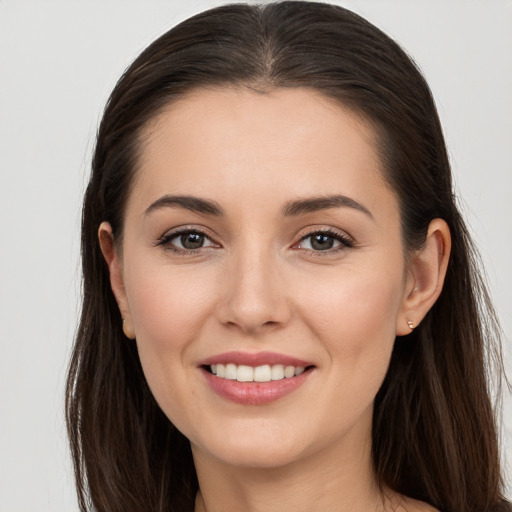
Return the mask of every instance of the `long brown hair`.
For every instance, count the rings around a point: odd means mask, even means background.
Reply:
[[[284,87],[308,87],[338,101],[370,122],[377,134],[386,179],[399,198],[404,246],[407,250],[422,247],[430,220],[442,217],[449,225],[452,238],[452,254],[442,295],[418,328],[406,339],[397,338],[387,376],[375,400],[372,449],[374,469],[380,484],[449,512],[486,512],[494,509],[503,498],[497,432],[490,395],[489,362],[494,362],[497,373],[502,370],[497,323],[473,253],[472,245],[454,199],[449,163],[439,119],[429,88],[413,62],[395,42],[370,23],[345,8],[320,3],[287,1],[259,6],[235,4],[212,9],[187,20],[154,41],[122,75],[106,106],[97,137],[90,181],[85,196],[82,221],[83,309],[67,380],[67,420],[81,511],[89,510],[92,505],[97,512],[192,511],[198,485],[188,440],[175,428],[158,407],[144,378],[135,345],[124,338],[119,311],[109,285],[108,270],[101,253],[97,235],[99,223],[106,220],[111,224],[117,244],[122,239],[125,204],[136,168],[141,130],[165,105],[195,88],[214,86],[247,87],[262,93]]]

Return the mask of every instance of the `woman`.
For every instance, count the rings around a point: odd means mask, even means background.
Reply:
[[[449,165],[440,124],[428,86],[406,54],[382,32],[350,11],[327,4],[284,2],[262,6],[233,5],[211,10],[183,22],[150,45],[126,71],[110,97],[99,129],[91,177],[84,202],[82,235],[84,304],[68,380],[67,414],[81,509],[88,510],[87,495],[97,511],[377,510],[472,511],[508,510],[503,500],[496,430],[485,367],[487,354],[499,354],[496,322],[473,258],[465,226],[454,203]]]

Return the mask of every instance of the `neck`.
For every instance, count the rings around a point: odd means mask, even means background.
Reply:
[[[371,459],[371,447],[369,437],[360,440],[349,437],[335,446],[330,445],[329,449],[306,456],[280,467],[241,467],[227,464],[194,446],[192,447],[200,488],[196,501],[196,512],[238,512],[242,510],[249,512],[286,512],[306,510],[310,512],[371,512],[385,510],[384,498],[375,481]]]

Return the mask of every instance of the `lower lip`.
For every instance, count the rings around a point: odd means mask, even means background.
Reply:
[[[233,402],[246,405],[259,405],[269,403],[277,400],[291,393],[301,386],[309,377],[313,368],[308,369],[300,375],[275,381],[263,382],[239,382],[235,380],[224,379],[212,374],[205,369],[201,368],[208,384],[218,395]]]

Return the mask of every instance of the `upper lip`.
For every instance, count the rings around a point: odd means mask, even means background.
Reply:
[[[253,353],[235,351],[215,355],[204,360],[199,363],[199,366],[207,366],[217,364],[225,364],[232,363],[238,365],[243,365],[255,367],[265,365],[279,365],[300,367],[304,367],[312,366],[312,363],[300,359],[292,356],[268,351]]]

